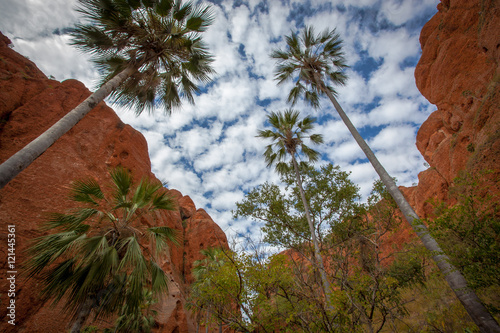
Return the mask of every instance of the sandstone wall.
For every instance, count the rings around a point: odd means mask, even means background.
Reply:
[[[496,0],[443,0],[437,5],[438,13],[423,27],[420,38],[422,55],[415,72],[416,83],[420,91],[429,101],[437,106],[437,110],[423,123],[417,135],[417,147],[431,168],[419,174],[418,187],[404,190],[416,208],[418,214],[422,217],[432,216],[433,209],[428,199],[448,200],[448,187],[462,171],[478,172],[484,170],[494,170],[492,177],[498,177],[500,173],[500,93],[499,89],[500,75],[499,63],[500,59],[500,3]],[[495,187],[500,191],[499,183]]]

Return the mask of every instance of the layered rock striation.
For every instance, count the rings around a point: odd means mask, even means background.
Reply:
[[[20,267],[25,257],[24,251],[32,239],[43,234],[40,228],[47,213],[64,211],[72,206],[67,197],[69,186],[76,179],[92,177],[103,183],[110,181],[108,169],[120,165],[130,170],[135,180],[147,177],[154,179],[145,138],[130,126],[123,123],[111,108],[103,102],[45,152],[31,165],[0,191],[0,295],[1,299],[0,316],[0,332],[63,332],[67,330],[69,319],[62,314],[62,304],[53,308],[39,298],[40,283],[36,280],[25,281]],[[88,96],[90,92],[83,84],[75,80],[60,82],[48,79],[33,63],[12,50],[8,38],[0,34],[0,163],[5,160],[44,131]],[[156,225],[165,225],[175,229],[183,236],[181,246],[173,246],[162,267],[170,276],[169,294],[157,304],[159,332],[191,332],[195,330],[194,322],[185,308],[185,294],[187,286],[193,279],[190,273],[194,261],[201,258],[200,249],[218,246],[227,247],[227,237],[203,209],[197,209],[191,199],[175,190],[167,190],[177,204],[177,210],[162,213],[157,216]],[[15,268],[17,272],[15,284],[15,326],[8,324],[6,317],[7,291],[10,285],[5,278],[8,270],[7,259],[7,227],[15,224]]]

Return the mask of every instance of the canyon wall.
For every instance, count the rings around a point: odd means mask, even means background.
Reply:
[[[24,251],[32,239],[43,234],[41,227],[47,212],[63,212],[73,204],[68,199],[69,185],[76,179],[92,177],[103,183],[110,181],[108,169],[120,165],[129,169],[136,180],[146,177],[153,178],[146,140],[141,134],[121,121],[112,109],[102,102],[31,165],[0,191],[0,301],[0,332],[64,332],[68,327],[68,318],[62,314],[62,304],[53,308],[39,298],[40,284],[36,279],[26,282],[20,272],[20,266],[25,258]],[[60,82],[48,79],[33,63],[12,50],[8,38],[0,34],[0,163],[5,160],[44,131],[89,95],[89,90],[81,83],[75,80]],[[197,209],[191,199],[177,191],[170,188],[169,193],[177,204],[177,210],[157,214],[156,225],[165,225],[175,229],[184,236],[181,246],[172,246],[169,257],[161,265],[170,277],[169,294],[157,304],[159,328],[155,332],[191,332],[195,330],[194,322],[185,308],[186,281],[193,281],[190,272],[194,260],[202,259],[199,251],[204,248],[218,246],[227,247],[226,236],[203,209]],[[6,278],[9,270],[7,263],[7,227],[15,224],[15,236],[16,304],[15,326],[8,324],[6,319],[8,282]]]
[[[465,171],[476,173],[487,170],[494,171],[490,176],[497,193],[500,191],[498,180],[500,176],[500,93],[499,89],[500,75],[499,63],[500,59],[500,3],[495,0],[443,0],[437,6],[438,12],[422,29],[420,39],[422,55],[416,68],[415,75],[417,86],[421,93],[438,108],[422,125],[417,134],[417,147],[430,166],[428,170],[420,173],[418,186],[404,190],[420,217],[432,217],[433,207],[429,199],[448,200],[448,190],[455,178]]]

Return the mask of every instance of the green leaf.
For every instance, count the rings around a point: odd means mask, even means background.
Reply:
[[[170,14],[170,12],[173,6],[173,1],[171,0],[159,0],[156,7],[156,11],[160,16],[164,17]]]
[[[135,10],[139,8],[140,8],[141,4],[141,0],[127,0],[127,2],[130,6],[131,7]]]
[[[202,18],[198,17],[192,17],[188,19],[186,23],[186,28],[192,31],[198,31],[202,25],[203,23],[203,22]]]

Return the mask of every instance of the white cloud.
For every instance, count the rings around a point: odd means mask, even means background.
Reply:
[[[174,138],[168,141],[170,144],[183,152],[188,159],[195,160],[213,144],[217,141],[222,133],[223,124],[217,121],[207,128],[197,126],[191,129],[184,131],[180,131],[176,133]]]
[[[345,86],[340,86],[336,87],[336,92],[337,90],[339,96],[339,100],[347,105],[351,106],[357,103],[364,103],[368,102],[372,100],[374,96],[372,90],[370,90],[365,79],[358,73],[350,69],[345,72],[348,76],[348,80]]]
[[[46,76],[51,76],[60,81],[68,79],[77,79],[82,82],[91,89],[95,87],[98,78],[97,73],[89,63],[89,56],[81,53],[76,49],[69,45],[69,37],[66,35],[52,35],[36,39],[30,39],[12,38],[15,50],[31,59],[43,71]]]
[[[381,10],[383,17],[387,18],[391,22],[396,25],[400,25],[410,20],[415,16],[415,12],[420,12],[430,7],[438,5],[436,0],[385,0],[381,2]]]
[[[54,30],[65,28],[74,24],[78,19],[78,13],[74,10],[77,3],[77,0],[53,0],[49,1],[39,0],[32,0],[28,1],[0,1],[0,8],[1,17],[0,24],[0,30],[5,34],[18,37],[24,39],[36,39],[53,34]]]
[[[383,65],[373,74],[368,83],[368,85],[372,95],[377,96],[393,96],[399,94],[405,96],[414,96],[418,93],[413,76],[414,68],[408,68],[401,70],[397,64],[391,63]]]
[[[194,168],[198,171],[204,171],[224,166],[225,165],[231,165],[240,161],[243,159],[243,151],[242,142],[225,140],[224,141],[213,146],[204,154],[199,157],[194,163]]]
[[[240,43],[244,43],[249,29],[250,20],[250,13],[249,9],[244,4],[235,8],[230,15],[231,19],[231,28],[230,32],[232,37],[233,42],[238,44]]]
[[[327,152],[330,159],[336,164],[345,164],[354,161],[358,159],[363,159],[365,156],[363,152],[357,143],[353,139],[348,141],[338,144],[330,148],[328,152]]]
[[[214,197],[211,203],[212,208],[221,211],[226,211],[230,210],[234,208],[236,202],[241,201],[244,197],[244,193],[240,189],[235,191],[225,191],[214,196]]]
[[[409,33],[405,28],[400,28],[396,30],[383,31],[369,40],[367,47],[369,53],[372,57],[385,59],[385,62],[399,64],[409,57],[418,55],[420,50],[419,43],[417,38],[411,38]]]
[[[373,109],[369,115],[369,123],[375,126],[390,124],[395,124],[407,122],[421,123],[425,120],[424,116],[419,111],[419,103],[413,100],[400,98],[394,98],[390,99],[385,99],[381,101],[379,106]]]

